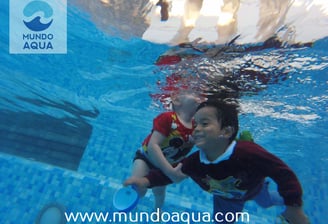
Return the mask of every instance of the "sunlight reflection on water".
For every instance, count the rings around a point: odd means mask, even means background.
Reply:
[[[161,7],[155,4],[159,1],[153,0],[125,0],[101,1],[75,0],[73,4],[77,5],[87,11],[90,15],[92,19],[104,32],[125,37],[137,36],[153,42],[160,43],[176,44],[191,41],[199,37],[203,38],[205,42],[210,42],[218,44],[225,43],[232,39],[236,35],[241,34],[241,38],[237,41],[240,43],[263,42],[274,34],[278,34],[281,39],[292,43],[313,41],[327,36],[328,32],[327,26],[328,2],[324,0],[247,0],[243,1],[235,0],[200,0],[196,1],[186,0],[166,0],[169,6],[167,9],[168,19],[163,21],[161,18]]]

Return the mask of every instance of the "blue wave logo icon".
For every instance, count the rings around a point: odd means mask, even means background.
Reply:
[[[23,11],[24,16],[32,19],[28,21],[24,20],[23,21],[27,28],[33,31],[42,31],[47,29],[52,24],[53,20],[51,18],[53,14],[53,10],[51,6],[48,3],[41,1],[36,0],[31,2],[26,5]],[[41,22],[42,21],[50,21],[45,23]]]

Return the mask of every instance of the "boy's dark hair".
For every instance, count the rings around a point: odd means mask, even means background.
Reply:
[[[202,108],[207,107],[213,107],[216,109],[218,122],[221,122],[222,127],[220,128],[224,128],[229,126],[233,128],[233,133],[231,137],[229,138],[229,142],[232,142],[236,137],[239,129],[238,112],[238,104],[234,102],[229,102],[222,100],[214,99],[210,99],[206,101],[201,103],[198,107],[196,111],[197,111]]]

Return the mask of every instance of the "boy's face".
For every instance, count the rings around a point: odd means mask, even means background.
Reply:
[[[218,121],[216,109],[213,107],[203,107],[197,111],[194,117],[195,123],[195,128],[193,134],[193,138],[194,140],[196,145],[200,148],[204,150],[208,150],[215,149],[220,143],[222,134],[221,123]]]

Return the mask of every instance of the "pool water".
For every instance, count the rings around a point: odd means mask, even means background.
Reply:
[[[150,130],[154,116],[164,110],[160,107],[156,107],[150,94],[156,92],[156,84],[159,79],[165,80],[165,76],[154,64],[157,58],[170,48],[166,45],[151,43],[136,37],[127,40],[105,34],[94,25],[86,14],[69,4],[68,13],[68,53],[60,55],[16,55],[8,53],[8,19],[1,19],[0,44],[0,117],[0,199],[0,224],[33,223],[44,206],[53,203],[59,203],[69,212],[109,212],[114,210],[111,200],[115,191],[130,173],[134,153]],[[239,116],[241,130],[250,130],[258,143],[281,158],[295,171],[304,189],[304,208],[312,223],[318,224],[325,223],[325,216],[328,212],[327,204],[328,198],[328,154],[326,148],[328,141],[327,133],[328,121],[327,113],[328,89],[328,38],[323,38],[316,41],[311,48],[268,50],[260,51],[253,55],[265,58],[279,54],[288,69],[287,79],[267,85],[256,93],[242,94],[240,100],[243,113]],[[169,186],[165,209],[169,211],[212,211],[211,197],[188,179],[182,183]],[[244,208],[251,213],[251,223],[271,223],[283,208],[262,209],[251,202]],[[140,203],[139,210],[152,211],[152,197],[150,193]],[[0,18],[8,18],[8,2],[1,2]],[[247,59],[248,54],[240,58],[240,63]]]

